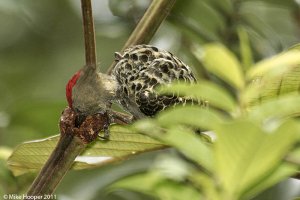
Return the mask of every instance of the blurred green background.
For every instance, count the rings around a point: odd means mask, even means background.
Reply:
[[[58,134],[58,120],[61,112],[66,105],[65,94],[65,85],[68,80],[84,63],[84,52],[81,20],[80,1],[76,0],[61,1],[45,0],[41,1],[27,0],[20,1],[14,0],[0,0],[0,154],[0,194],[13,193],[23,193],[34,178],[35,174],[28,174],[17,177],[13,177],[5,165],[5,159],[15,146],[25,141],[37,139]],[[214,77],[207,73],[193,56],[191,52],[192,45],[200,45],[210,42],[222,42],[239,56],[239,39],[244,32],[249,36],[250,45],[255,61],[271,56],[299,42],[300,38],[300,14],[299,7],[300,1],[296,0],[201,0],[178,0],[176,5],[168,19],[160,28],[151,43],[161,48],[166,49],[172,52],[192,67],[199,78],[214,80]],[[153,199],[145,195],[127,191],[115,191],[111,193],[105,190],[105,186],[117,179],[135,172],[146,170],[156,158],[158,154],[173,154],[172,150],[144,154],[121,164],[110,165],[100,169],[69,172],[56,192],[59,199],[126,199]],[[97,52],[99,65],[104,73],[113,60],[114,52],[120,50],[141,16],[149,4],[150,0],[93,0],[93,6],[95,19],[97,42]],[[293,180],[287,180],[286,184],[280,184],[256,199],[289,199],[300,191],[290,186]],[[281,188],[285,188],[286,194],[282,192]]]

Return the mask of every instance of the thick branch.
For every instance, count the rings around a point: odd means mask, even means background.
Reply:
[[[83,23],[84,34],[85,46],[85,52],[86,62],[86,66],[91,67],[95,69],[96,67],[97,60],[96,57],[96,48],[95,37],[94,24],[93,20],[92,11],[91,0],[81,0],[82,11]]]
[[[122,49],[122,51],[131,46],[139,44],[145,44],[149,43],[155,33],[161,24],[168,15],[170,12],[176,1],[177,0],[153,0],[151,4],[138,24],[134,30],[125,44]],[[112,71],[116,63],[114,61],[106,73],[111,74]]]
[[[74,127],[70,129],[66,126],[61,129],[63,133],[57,145],[38,176],[33,183],[27,193],[28,197],[46,194],[51,194],[62,179],[63,177],[72,165],[77,155],[81,153],[87,143],[91,142],[96,137],[98,132],[105,127],[105,123],[107,120],[105,115],[88,117],[79,129],[74,129]],[[169,13],[176,0],[153,0],[151,5],[138,25],[124,46],[123,49],[136,44],[148,43],[158,28],[161,23]],[[96,50],[94,28],[92,13],[91,0],[81,0],[82,6],[83,23],[85,44],[86,66],[90,71],[96,69]],[[113,116],[118,123],[131,123],[131,118],[125,115],[115,112]],[[69,117],[73,119],[73,114],[67,112],[71,112],[71,109],[67,109],[65,115],[63,113],[62,117]],[[61,123],[67,125],[75,125],[75,121],[72,120],[67,123]],[[85,137],[93,135],[93,136],[89,138]],[[113,64],[110,70],[113,68]]]
[[[80,127],[80,129],[73,127],[76,123],[74,119],[78,116],[69,108],[64,111],[61,117],[61,136],[57,145],[28,191],[26,199],[31,199],[31,197],[47,194],[52,194],[59,183],[72,165],[76,157],[84,150],[87,143],[96,138],[100,129],[103,129],[104,124],[100,123],[103,117],[104,116],[96,116],[87,118]],[[94,27],[92,13],[91,0],[81,0],[82,6],[83,26],[84,32],[85,48],[86,66],[85,64],[86,72],[89,70],[96,71],[96,51]],[[91,129],[93,134],[91,134]]]
[[[71,108],[67,107],[62,114],[60,120],[60,128],[61,136],[54,150],[28,191],[27,195],[28,195],[27,199],[32,199],[32,197],[47,194],[52,194],[56,187],[70,168],[72,165],[76,157],[85,149],[86,145],[93,141],[97,138],[100,131],[105,129],[107,120],[107,113],[101,114],[97,114],[90,116],[86,117],[81,124],[78,124],[79,118],[79,114],[72,110]]]
[[[85,146],[85,145],[78,137],[71,133],[61,135],[60,139],[58,142],[58,144],[47,161],[37,177],[32,184],[30,188],[27,193],[28,199],[30,199],[29,195],[30,196],[37,196],[47,194],[52,194],[56,187],[62,179],[63,177],[72,165],[76,157],[81,153]]]

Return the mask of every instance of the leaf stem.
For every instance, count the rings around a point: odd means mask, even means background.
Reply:
[[[161,24],[164,20],[169,14],[176,1],[177,0],[153,0],[151,4],[132,33],[125,44],[122,49],[122,51],[131,46],[139,44],[145,44],[149,43],[155,33]],[[111,74],[111,73],[113,69],[116,64],[115,60],[111,65],[107,71],[107,74]]]

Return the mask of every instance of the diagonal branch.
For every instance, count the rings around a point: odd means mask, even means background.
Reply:
[[[152,38],[159,27],[164,20],[169,14],[176,1],[177,0],[153,0],[151,4],[130,36],[125,44],[122,49],[122,51],[131,46],[139,44],[145,44],[149,43]],[[107,71],[107,74],[111,74],[111,73],[113,69],[116,64],[115,60],[111,65]]]
[[[69,126],[75,126],[76,124],[74,118],[78,113],[67,107],[61,117],[61,137],[55,149],[28,191],[26,199],[30,199],[35,196],[46,194],[52,194],[59,183],[70,168],[78,154],[84,150],[85,146],[96,138],[99,131],[104,129],[107,116],[103,114],[98,116],[88,116],[83,123],[78,125],[80,127],[66,128]],[[153,0],[153,2],[123,48],[124,49],[132,45],[144,43],[148,43],[162,22],[170,11],[176,0]],[[81,0],[82,6],[83,24],[85,44],[86,65],[83,70],[96,72],[96,50],[94,28],[91,3],[91,0]],[[117,122],[126,124],[131,122],[131,118],[120,113],[114,112],[113,116]]]
[[[55,148],[47,161],[37,177],[32,184],[30,188],[27,192],[28,200],[31,197],[38,196],[46,194],[52,194],[59,183],[68,170],[70,169],[75,159],[82,151],[85,147],[85,144],[76,136],[71,133],[66,134],[61,136],[57,146]]]
[[[89,123],[84,122],[86,127],[81,128],[80,134],[76,133],[74,128],[71,129],[69,128],[64,131],[61,130],[61,134],[60,139],[52,153],[36,178],[30,187],[25,198],[26,199],[31,199],[36,196],[47,194],[52,194],[59,183],[72,165],[76,157],[84,150],[87,143],[92,142],[85,139],[90,139],[91,134],[83,135],[82,134],[88,132],[95,121],[96,120],[90,120]],[[91,3],[91,0],[81,0],[82,8],[83,26],[84,32],[85,48],[86,64],[84,68],[86,71],[96,71],[96,50],[94,28]],[[61,125],[64,125],[65,119],[72,118],[76,115],[68,107],[63,113],[61,117]],[[67,121],[71,125],[75,125],[75,120],[72,121],[68,120]],[[103,124],[98,122],[99,129],[103,129]],[[98,120],[103,120],[104,116],[100,116]],[[94,133],[93,138],[98,137]],[[63,135],[62,132],[66,132]],[[90,73],[86,73],[87,75]],[[81,126],[80,124],[77,126]]]

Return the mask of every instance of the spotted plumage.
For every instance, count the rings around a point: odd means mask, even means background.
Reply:
[[[117,63],[113,71],[113,75],[116,79],[118,83],[117,94],[117,98],[120,104],[137,118],[141,118],[145,116],[153,116],[158,112],[165,109],[170,106],[174,106],[178,104],[184,104],[188,101],[192,102],[192,99],[170,95],[171,96],[163,95],[158,95],[154,89],[159,85],[168,85],[175,81],[183,81],[189,83],[195,83],[196,80],[190,68],[170,52],[162,50],[150,45],[136,45],[125,50],[123,54],[116,53],[115,58]]]

